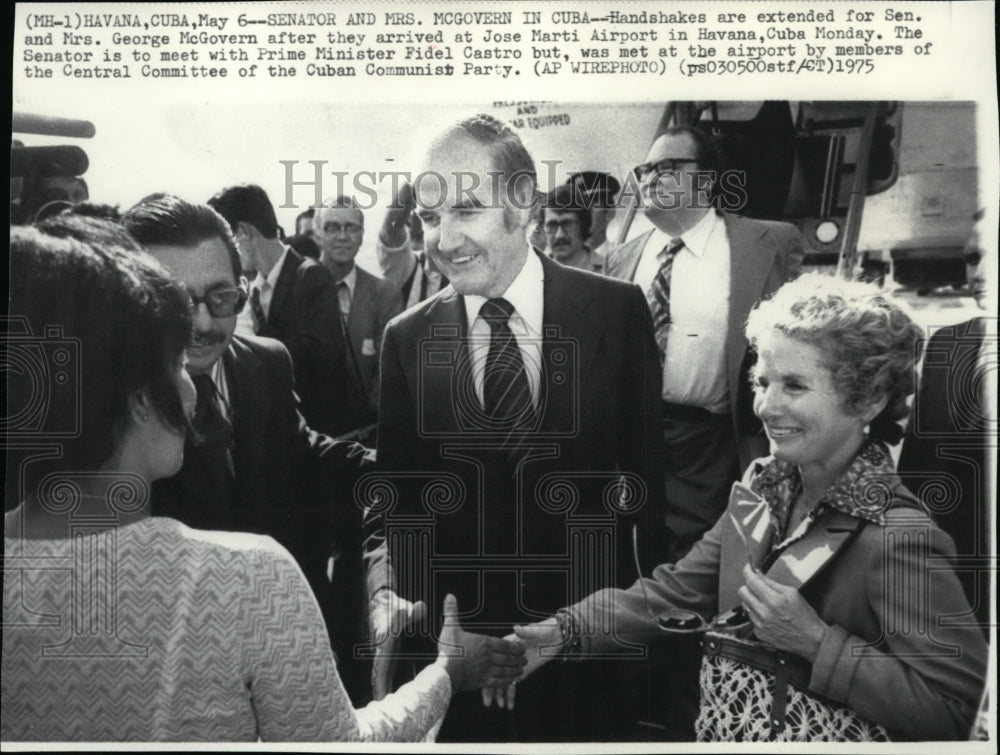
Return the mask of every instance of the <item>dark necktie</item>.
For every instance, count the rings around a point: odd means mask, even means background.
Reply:
[[[260,299],[260,286],[252,286],[250,298],[251,308],[255,323],[255,332],[259,334],[263,331],[266,325],[266,317]]]
[[[662,361],[665,357],[668,332],[671,321],[670,308],[670,285],[673,263],[678,252],[684,247],[683,239],[672,239],[657,256],[661,264],[647,294],[647,300],[649,304],[652,316],[657,344]]]
[[[521,351],[509,326],[509,319],[514,310],[513,305],[504,298],[491,299],[484,303],[479,314],[489,324],[491,331],[490,345],[484,372],[484,406],[486,413],[495,424],[495,429],[514,429],[533,425],[533,409],[528,378]]]
[[[192,526],[210,529],[233,529],[248,528],[235,519],[236,513],[234,509],[235,485],[231,463],[230,450],[233,438],[233,427],[219,407],[215,384],[208,374],[193,376],[197,394],[193,426],[198,435],[194,448],[188,451],[192,456],[190,462],[198,480],[197,485],[204,490],[205,508],[187,523]]]
[[[233,428],[231,423],[223,414],[219,407],[215,384],[209,374],[201,374],[193,377],[193,381],[196,388],[197,396],[193,423],[196,431],[201,439],[200,445],[214,453],[222,452],[224,454],[228,452],[233,440]]]

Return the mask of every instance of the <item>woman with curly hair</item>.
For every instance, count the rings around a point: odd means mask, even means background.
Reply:
[[[900,304],[873,286],[810,274],[787,284],[750,314],[746,335],[759,356],[754,372],[755,408],[769,439],[771,455],[753,463],[733,489],[727,511],[689,554],[675,564],[663,564],[627,590],[601,590],[542,623],[515,629],[530,651],[526,674],[553,657],[612,652],[624,643],[646,643],[669,632],[706,631],[701,679],[702,701],[696,733],[701,740],[751,739],[824,740],[884,739],[949,740],[968,738],[983,685],[987,649],[951,565],[955,547],[898,479],[888,445],[899,442],[921,350],[921,331]]]

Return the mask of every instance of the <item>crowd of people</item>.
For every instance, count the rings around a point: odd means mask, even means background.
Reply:
[[[44,395],[44,428],[8,445],[5,527],[2,736],[4,741],[331,741],[562,742],[602,740],[963,740],[974,736],[987,674],[988,574],[957,568],[956,557],[987,556],[992,525],[985,462],[966,475],[950,509],[921,499],[920,476],[946,475],[935,440],[983,453],[994,407],[984,404],[988,318],[955,327],[953,365],[972,362],[970,376],[919,371],[924,337],[903,303],[874,285],[801,272],[804,244],[795,226],[723,212],[710,201],[724,160],[711,136],[689,126],[664,130],[633,173],[651,229],[619,245],[608,238],[620,182],[608,174],[582,170],[544,195],[537,188],[534,161],[513,129],[487,114],[447,125],[425,147],[413,170],[440,180],[399,186],[377,235],[378,276],[355,264],[366,231],[364,210],[348,195],[303,212],[287,237],[263,188],[250,184],[227,186],[203,203],[155,192],[127,209],[68,200],[11,229],[9,351],[53,358],[48,373],[72,373]],[[23,416],[37,400],[39,372],[9,378],[9,416]],[[996,262],[979,243],[969,248],[970,282]]]

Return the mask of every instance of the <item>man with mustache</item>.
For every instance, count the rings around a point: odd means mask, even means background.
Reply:
[[[432,260],[451,285],[393,320],[386,329],[382,350],[378,464],[379,493],[401,598],[430,605],[444,589],[456,595],[479,632],[503,636],[523,617],[535,616],[593,583],[629,585],[636,579],[631,540],[636,527],[640,560],[661,552],[664,517],[659,449],[659,372],[650,314],[640,291],[632,285],[564,267],[529,247],[526,230],[537,219],[537,179],[533,160],[513,129],[487,114],[452,124],[434,139],[413,168],[416,205]],[[646,717],[645,660],[623,641],[620,656],[604,660],[598,671],[573,664],[551,664],[552,673],[544,683],[526,688],[515,709],[484,706],[478,695],[455,695],[440,732],[439,741],[563,741],[635,738],[631,722]],[[416,642],[405,646],[400,666],[427,650],[438,627],[424,625]]]
[[[351,490],[366,452],[361,445],[334,441],[309,429],[298,411],[291,360],[285,346],[273,339],[234,335],[237,317],[247,301],[247,287],[235,241],[226,221],[210,206],[190,203],[175,196],[160,194],[146,198],[125,213],[122,223],[139,243],[185,285],[193,302],[193,332],[186,354],[186,365],[198,393],[193,425],[200,438],[186,441],[183,465],[178,475],[153,484],[153,515],[170,516],[198,529],[243,531],[270,535],[283,544],[297,560],[319,602],[346,687],[356,706],[371,698],[368,665],[354,659],[354,645],[366,641],[367,602],[360,509],[353,504]],[[369,574],[372,593],[379,589],[382,571],[374,566]]]
[[[575,185],[565,184],[557,187],[546,196],[542,211],[541,222],[546,241],[546,250],[548,255],[564,266],[595,272],[601,272],[603,265],[603,258],[588,247],[585,241],[590,233],[591,219],[591,211],[585,197]]]

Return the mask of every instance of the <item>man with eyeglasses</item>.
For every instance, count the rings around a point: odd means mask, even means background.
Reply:
[[[541,214],[541,222],[546,241],[546,250],[550,257],[565,266],[600,273],[603,267],[603,257],[590,249],[585,241],[590,231],[591,213],[585,198],[575,186],[563,184],[557,187],[546,195]]]
[[[289,549],[306,576],[324,614],[333,647],[340,660],[340,674],[356,706],[370,700],[369,667],[354,660],[354,646],[365,640],[368,592],[378,590],[385,575],[374,563],[369,574],[371,585],[365,585],[361,512],[353,503],[351,492],[366,452],[359,444],[336,442],[309,429],[299,412],[291,360],[283,344],[270,338],[235,335],[237,317],[249,298],[239,254],[228,224],[211,206],[189,203],[173,195],[157,194],[143,200],[124,214],[123,225],[142,246],[187,287],[193,303],[193,330],[185,361],[198,393],[193,424],[199,437],[187,439],[182,469],[175,477],[155,482],[152,491],[152,514],[172,517],[198,529],[242,531],[271,535]]]
[[[680,559],[725,510],[731,485],[752,460],[767,453],[759,422],[754,418],[747,374],[750,352],[742,329],[752,306],[798,274],[803,252],[801,235],[791,224],[752,220],[715,208],[719,186],[739,185],[738,176],[723,174],[721,153],[710,136],[693,127],[675,127],[666,131],[653,142],[645,162],[634,170],[643,209],[655,228],[608,252],[605,274],[636,282],[646,293],[654,321],[662,364],[662,398],[666,468],[667,523],[672,535],[670,550],[660,556],[669,562]]]
[[[335,436],[350,429],[347,423],[347,397],[348,377],[344,334],[341,329],[338,303],[330,273],[323,265],[300,255],[280,239],[274,208],[266,192],[258,185],[244,184],[226,187],[207,201],[229,223],[245,266],[249,263],[256,273],[249,290],[251,312],[256,334],[278,339],[287,347],[292,358],[296,382],[302,401],[302,412],[311,428]]]
[[[346,339],[348,367],[352,388],[351,425],[356,429],[376,421],[378,406],[378,357],[383,332],[388,321],[402,310],[400,293],[393,285],[358,267],[355,260],[364,236],[364,214],[353,197],[338,196],[316,209],[313,219],[314,236],[320,248],[320,260],[333,275]]]

